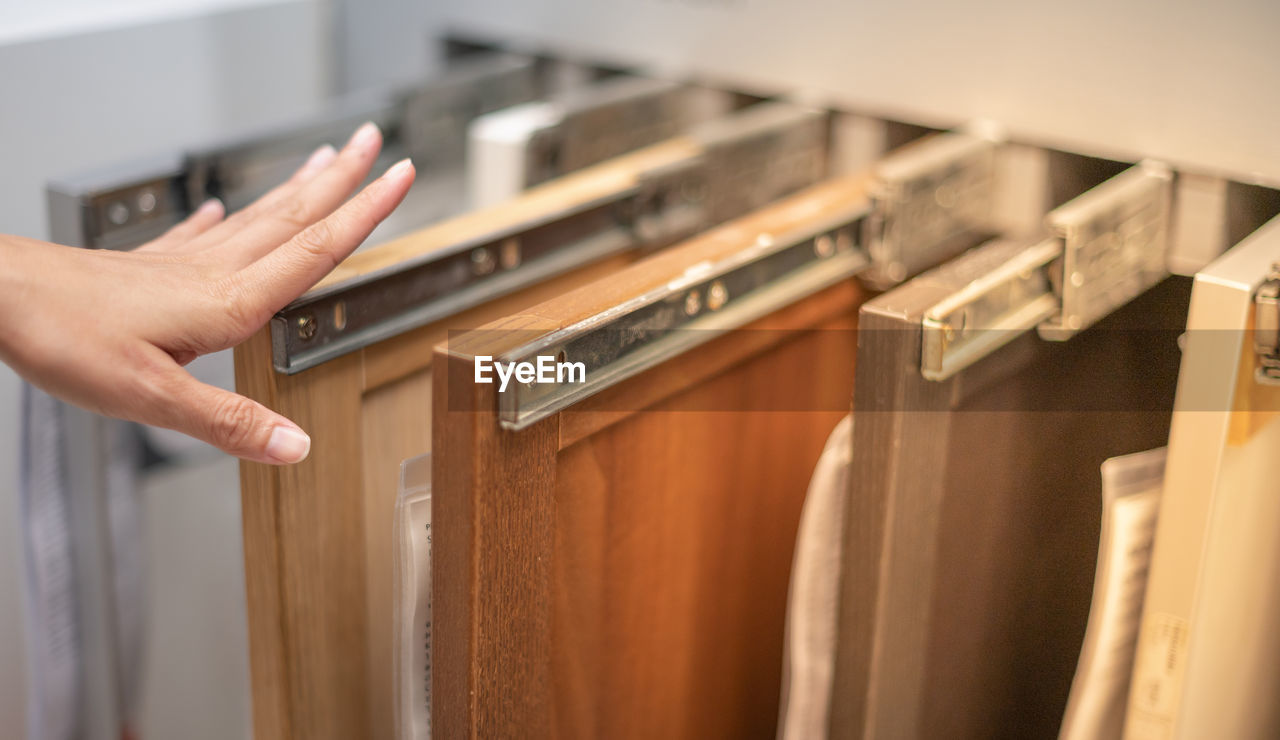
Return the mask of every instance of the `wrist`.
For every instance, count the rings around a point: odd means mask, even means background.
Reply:
[[[11,362],[17,353],[20,327],[24,324],[23,305],[29,305],[32,290],[33,270],[31,263],[31,247],[26,240],[0,234],[0,359]]]

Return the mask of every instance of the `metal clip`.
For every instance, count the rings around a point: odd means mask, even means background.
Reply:
[[[1255,376],[1258,382],[1274,385],[1280,383],[1280,261],[1272,267],[1265,281],[1260,286],[1255,295],[1254,347],[1259,363]]]
[[[616,175],[607,179],[615,189],[596,198],[442,246],[419,259],[310,292],[278,313],[271,322],[274,365],[278,371],[293,374],[325,361],[621,251],[669,244],[817,181],[821,171],[824,116],[822,112],[785,103],[766,103],[710,123],[692,136],[703,144],[701,153],[671,161],[641,173],[629,184],[619,184]],[[767,167],[799,157],[805,166]],[[746,171],[755,178],[748,184],[739,181]],[[511,261],[498,258],[504,253],[517,256]],[[752,155],[734,156],[740,148]],[[734,197],[712,198],[712,193]]]
[[[588,88],[572,90],[562,101],[556,101],[561,113],[558,121],[537,131],[527,152],[527,187],[675,136],[687,127],[690,116],[688,101],[691,88],[676,82],[647,78],[622,76],[605,80]]]
[[[1168,275],[1166,259],[1168,240],[1173,172],[1163,164],[1147,161],[1125,171],[1050,213],[1047,220],[1050,231],[1062,243],[1062,258],[1054,267],[1052,273],[1055,290],[1061,298],[1061,311],[1038,329],[1042,338],[1053,342],[1068,339],[1139,295]]]
[[[748,247],[719,262],[699,264],[657,289],[533,341],[499,358],[503,362],[530,362],[541,356],[555,356],[560,362],[582,363],[584,383],[517,384],[499,395],[499,418],[503,428],[519,430],[658,364],[768,314],[796,300],[855,275],[867,266],[868,258],[856,241],[868,208],[862,203],[795,233],[779,235],[758,234]]]
[[[484,114],[537,99],[542,87],[536,62],[525,56],[500,54],[453,62],[442,77],[424,86],[402,92],[398,97],[397,109],[401,111],[398,137],[420,170],[461,167],[465,154],[468,127],[475,118]]]
[[[888,288],[993,234],[991,224],[995,194],[995,161],[998,139],[994,134],[973,132],[939,134],[884,159],[875,168],[871,192],[872,215],[868,220],[864,240],[874,265],[862,278],[878,289]]]
[[[921,373],[928,380],[943,381],[1036,326],[1042,339],[1064,340],[1083,330],[1149,288],[1167,274],[1165,264],[1172,174],[1167,167],[1145,161],[1051,212],[1046,219],[1053,237],[1030,246],[1010,249],[989,245],[983,248],[993,262],[991,270],[925,312],[922,319]]]
[[[756,104],[735,114],[700,124],[691,135],[702,145],[703,153],[700,164],[705,173],[702,203],[707,225],[720,223],[764,206],[777,199],[818,182],[827,172],[827,136],[829,113],[820,109],[783,102]]]
[[[467,123],[478,114],[534,99],[539,89],[535,61],[527,57],[503,54],[482,56],[450,67],[442,76],[411,89],[391,94],[376,93],[344,98],[324,114],[296,126],[82,176],[49,184],[51,234],[61,243],[94,248],[131,249],[163,233],[209,197],[219,197],[233,210],[246,204],[289,174],[315,145],[344,139],[361,121],[374,120],[383,128],[388,148],[401,147],[413,155],[421,171],[440,169],[442,163],[461,163]]]
[[[1060,246],[1052,239],[1025,249],[925,312],[922,319],[922,341],[921,372],[927,380],[944,381],[1029,330],[1058,311],[1059,304],[1044,268],[1061,255]]]

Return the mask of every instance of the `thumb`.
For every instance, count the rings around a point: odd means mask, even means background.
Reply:
[[[259,403],[229,391],[202,383],[178,367],[170,387],[174,391],[169,398],[170,407],[165,426],[206,442],[234,456],[247,460],[277,465],[297,463],[305,459],[310,451],[311,438],[296,424]]]

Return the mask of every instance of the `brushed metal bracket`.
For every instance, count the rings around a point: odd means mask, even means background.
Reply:
[[[745,248],[720,261],[699,264],[659,288],[531,342],[501,357],[500,362],[532,362],[541,356],[555,356],[559,362],[581,363],[585,371],[584,383],[517,383],[499,395],[499,421],[505,429],[520,430],[600,391],[826,287],[854,276],[868,266],[869,260],[857,241],[868,211],[865,202],[803,230],[787,234],[754,234]]]
[[[588,89],[570,91],[563,100],[554,101],[562,113],[554,123],[538,130],[532,137],[526,153],[527,187],[680,134],[689,124],[689,100],[692,87],[673,81],[640,77],[618,77],[605,80]]]
[[[1147,290],[1168,275],[1167,256],[1170,229],[1173,172],[1165,165],[1147,160],[1096,187],[1050,213],[1046,220],[1050,232],[1062,246],[1062,256],[1052,271],[1055,292],[1061,297],[1061,311],[1038,328],[1041,338],[1058,342],[1070,338]]]
[[[271,321],[273,360],[276,370],[291,375],[341,355],[623,250],[654,247],[671,243],[818,181],[824,171],[826,114],[816,109],[779,102],[760,104],[697,128],[690,135],[701,144],[697,155],[640,173],[633,184],[623,186],[594,200],[460,242],[410,262],[310,292],[280,311]],[[770,163],[795,162],[793,166],[769,167]]]
[[[872,215],[867,221],[864,241],[873,264],[862,279],[876,288],[887,289],[994,234],[992,223],[996,192],[996,152],[1001,140],[996,133],[973,128],[936,135],[884,158],[873,169],[874,182],[871,189]]]
[[[1276,262],[1266,279],[1260,286],[1255,295],[1254,349],[1258,357],[1258,365],[1255,376],[1258,382],[1274,385],[1280,383],[1280,262]]]
[[[219,197],[232,211],[256,199],[264,182],[277,182],[320,144],[343,141],[359,123],[371,119],[383,129],[387,148],[415,157],[421,171],[443,172],[460,166],[468,122],[482,113],[534,99],[542,90],[535,60],[520,55],[497,54],[463,58],[440,75],[415,87],[344,98],[322,114],[297,125],[235,141],[231,141],[51,183],[48,189],[53,237],[58,243],[94,248],[131,249],[165,232],[208,198]]]
[[[1034,243],[926,311],[922,319],[921,373],[927,379],[941,382],[1037,326],[1042,339],[1057,341],[1068,339],[1144,292],[1167,275],[1166,259],[1173,173],[1166,167],[1154,162],[1142,162],[1049,213],[1046,220],[1051,237]]]

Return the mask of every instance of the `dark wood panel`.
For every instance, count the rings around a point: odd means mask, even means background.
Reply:
[[[972,279],[989,255],[972,254],[865,305],[855,399],[854,444],[832,726],[834,737],[900,738],[1056,737],[1089,609],[1100,519],[1100,464],[1105,458],[1165,445],[1179,359],[1175,337],[1185,323],[1187,280],[1170,279],[1067,343],[1043,342],[1032,332],[942,384],[925,381],[919,374],[920,314],[947,293]]]

